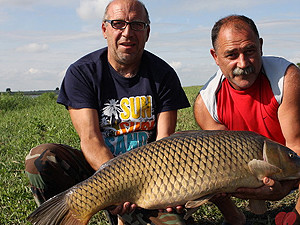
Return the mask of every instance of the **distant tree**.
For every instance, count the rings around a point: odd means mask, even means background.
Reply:
[[[6,92],[9,93],[11,92],[11,88],[6,88]]]
[[[300,63],[297,63],[297,65],[300,69]]]
[[[54,90],[59,91],[59,87],[55,87],[57,88]]]

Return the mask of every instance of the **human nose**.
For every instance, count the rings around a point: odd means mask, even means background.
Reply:
[[[126,37],[131,36],[133,32],[132,28],[131,28],[130,24],[126,24],[128,25],[125,27],[126,28],[122,30],[122,35]]]
[[[240,54],[238,58],[237,66],[240,68],[246,68],[248,65],[249,64],[247,56],[244,54]]]

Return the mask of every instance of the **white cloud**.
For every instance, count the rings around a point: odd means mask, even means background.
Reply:
[[[40,72],[39,70],[34,68],[30,68],[26,73],[27,74],[36,74]]]
[[[37,53],[47,51],[49,47],[48,46],[47,44],[40,44],[36,43],[32,43],[24,46],[19,47],[16,49],[18,52],[22,52]]]
[[[170,62],[169,64],[176,70],[180,69],[181,67],[182,69],[182,63],[177,61],[178,62]]]
[[[104,15],[104,11],[107,5],[110,1],[108,0],[80,0],[80,5],[77,9],[77,12],[81,19],[87,20],[102,19],[103,15]]]

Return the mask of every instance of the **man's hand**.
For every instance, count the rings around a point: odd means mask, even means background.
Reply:
[[[124,202],[126,203],[116,206],[114,206],[107,208],[113,215],[118,215],[116,214],[122,215],[126,213],[130,213],[134,211],[137,207],[137,205],[136,204],[132,204],[129,202]],[[174,208],[169,207],[166,209],[165,210],[170,213],[174,211],[174,210],[178,213],[183,213],[184,211],[184,206],[178,206]],[[161,211],[163,211],[162,209]]]
[[[258,188],[239,188],[231,195],[233,196],[242,199],[247,199],[266,200],[275,201],[279,200],[283,198],[290,193],[290,191],[297,187],[299,184],[299,180],[295,180],[283,181],[279,182],[266,177],[263,180],[264,185]]]
[[[179,205],[181,206],[177,206],[174,208],[169,207],[165,210],[169,213],[170,213],[174,211],[174,210],[178,213],[180,214],[184,212],[184,206],[183,206]]]
[[[137,207],[137,205],[136,204],[132,204],[129,202],[124,202],[126,203],[117,206],[109,207],[108,209],[111,213],[111,214],[115,215],[120,214],[118,215],[122,215],[126,213],[130,213],[134,211]]]

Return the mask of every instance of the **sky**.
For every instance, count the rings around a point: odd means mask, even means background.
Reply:
[[[71,64],[81,57],[91,52],[106,46],[106,42],[102,35],[101,24],[104,9],[109,0],[0,0],[0,93],[8,88],[12,91],[53,90],[60,86],[66,70]],[[202,85],[215,73],[218,68],[210,54],[211,43],[210,38],[211,29],[217,20],[231,14],[241,14],[249,17],[254,20],[264,41],[263,50],[264,55],[272,55],[281,56],[295,63],[300,63],[300,5],[299,0],[203,0],[143,0],[149,12],[151,23],[151,29],[150,38],[146,45],[146,49],[160,57],[170,64],[176,71],[180,79],[182,86]]]

